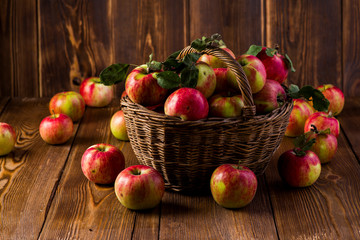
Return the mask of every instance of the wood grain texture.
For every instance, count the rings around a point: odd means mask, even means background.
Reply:
[[[269,200],[267,188],[263,177],[258,178],[259,183],[257,192],[251,204],[241,209],[234,210],[226,209],[216,204],[211,195],[196,196],[184,195],[178,193],[168,192],[164,196],[161,207],[160,232],[160,239],[183,239],[185,235],[187,239],[275,239],[277,238],[272,211]]]
[[[78,79],[82,80],[91,76],[98,76],[101,71],[107,66],[114,62],[114,54],[112,28],[112,22],[111,1],[98,1],[94,0],[88,1],[47,1],[39,0],[40,50],[40,83],[42,96],[51,96],[61,91],[72,90],[78,90],[78,86],[74,85],[73,80]]]
[[[270,47],[274,47],[278,43],[281,51],[287,53],[290,57],[297,72],[290,72],[288,78],[288,82],[297,84],[301,86],[307,85],[311,85],[315,86],[326,83],[331,83],[342,88],[342,44],[341,39],[342,35],[341,16],[341,1],[335,0],[329,0],[313,1],[309,0],[303,1],[286,1],[266,0],[266,40],[265,44]]]
[[[109,185],[97,185],[87,180],[83,174],[81,168],[81,158],[86,149],[94,144],[101,143],[110,143],[120,148],[123,152],[125,156],[129,156],[126,160],[126,166],[133,165],[137,162],[129,143],[116,140],[112,135],[110,131],[110,120],[112,115],[118,108],[118,100],[113,107],[103,108],[87,108],[71,152],[69,156],[69,159],[51,205],[40,239],[55,239],[59,238],[74,239],[130,239],[133,231],[136,213],[121,206],[115,195],[113,186]]]
[[[41,139],[38,129],[41,119],[50,114],[47,105],[49,99],[36,100],[32,99],[12,99],[1,116],[1,121],[7,122],[14,127],[17,135],[17,141],[13,152],[0,158],[0,239],[19,239],[36,238],[40,232],[46,216],[47,206],[55,185],[61,176],[61,173],[66,162],[68,153],[71,147],[73,137],[63,145],[53,146],[47,144]],[[75,135],[78,124],[76,124],[73,136]]]
[[[9,102],[10,98],[11,97],[0,97],[0,116],[8,102]]]
[[[281,153],[293,148],[292,139],[285,137],[283,142],[276,154],[274,156],[266,172],[266,177],[270,191],[270,197],[274,211],[274,216],[280,240],[281,239],[360,239],[360,222],[358,217],[360,214],[360,182],[353,179],[360,179],[360,167],[353,153],[347,144],[343,134],[338,137],[338,149],[336,154],[329,164],[322,165],[321,175],[315,184],[306,188],[290,188],[283,183],[277,171],[277,161]]]
[[[348,0],[346,1],[342,1],[343,5],[343,22],[342,20],[343,26],[343,66],[343,88],[346,96],[360,96],[360,55],[359,57],[360,49],[359,45],[360,33],[360,2],[356,0]]]
[[[360,117],[358,113],[360,112],[360,99],[358,98],[353,97],[353,98],[350,97],[345,99],[345,103],[343,111],[342,111],[338,117],[337,117],[340,122],[342,131],[343,131],[349,141],[349,143],[357,156],[358,161],[360,162],[360,134],[353,130],[356,129],[360,129]]]
[[[194,1],[189,1],[190,23],[190,41],[205,36],[209,36],[215,33],[221,34],[228,47],[238,56],[244,53],[248,49],[251,44],[261,45],[263,36],[262,25],[261,5],[262,1],[260,0],[253,1],[249,0],[234,1],[228,0],[223,1],[217,0],[212,1],[202,0],[198,0]]]
[[[37,14],[36,1],[29,1],[25,0],[15,1],[6,1],[2,0],[1,5],[0,44],[1,48],[0,55],[0,71],[2,74],[2,79],[0,85],[0,96],[10,96],[35,97],[39,97],[38,70],[38,57],[37,34]]]

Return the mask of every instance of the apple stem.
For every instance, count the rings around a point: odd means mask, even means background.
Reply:
[[[54,109],[51,110],[53,118],[55,118],[55,113]]]
[[[278,53],[280,48],[279,45],[280,44],[275,44],[274,50],[275,48],[276,52],[277,53]]]
[[[311,128],[312,126],[311,131],[317,134],[319,133],[319,132],[315,125],[313,124],[311,124]]]

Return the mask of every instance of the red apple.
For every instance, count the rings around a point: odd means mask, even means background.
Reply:
[[[304,134],[304,130],[305,122],[309,116],[315,112],[315,110],[306,100],[300,99],[294,99],[293,101],[294,105],[293,109],[291,112],[288,125],[285,132],[285,136],[292,137],[301,136],[299,135]]]
[[[40,135],[41,137],[46,143],[51,144],[60,144],[64,143],[70,139],[72,135],[73,131],[73,123],[72,119],[68,116],[64,114],[60,113],[61,114],[53,114],[44,118],[41,122],[39,128]]]
[[[148,73],[148,68],[146,64],[139,66],[132,70],[126,79],[125,85],[126,93],[131,100],[136,103],[146,106],[151,106],[159,104],[166,99],[167,90],[159,86],[157,82],[156,76],[156,72]]]
[[[102,107],[106,106],[111,103],[112,100],[114,96],[114,85],[108,86],[105,85],[100,82],[100,78],[98,77],[91,77],[86,79],[81,83],[80,88],[80,93],[85,101],[86,105],[92,107]]]
[[[209,100],[209,116],[216,117],[222,117],[226,118],[237,117],[241,115],[244,104],[243,97],[240,95],[235,95],[229,92],[224,92],[222,93],[216,94],[212,96]]]
[[[1,122],[0,123],[0,156],[6,155],[11,152],[14,148],[16,141],[16,135],[15,131],[11,125],[7,123]]]
[[[262,90],[252,96],[256,107],[256,113],[259,114],[264,114],[268,113],[281,106],[286,99],[286,95],[285,91],[279,82],[269,79],[268,78]]]
[[[116,147],[110,144],[101,143],[93,145],[86,149],[81,159],[81,167],[83,172],[85,176],[88,180],[98,184],[113,184],[117,176],[125,167],[125,158],[122,152]]]
[[[304,132],[307,132],[311,130],[311,125],[315,125],[319,131],[328,129],[329,127],[331,134],[332,134],[336,137],[338,137],[340,132],[340,124],[338,120],[330,114],[329,113],[321,112],[316,112],[312,114],[311,114],[307,120],[305,122],[304,128]]]
[[[119,110],[113,115],[110,121],[110,129],[114,137],[120,140],[127,141],[129,140],[125,123],[124,114],[122,110]]]
[[[206,54],[202,54],[204,55],[201,55],[197,62],[204,62],[211,66],[213,68],[227,68],[227,65],[222,61],[218,58],[212,55]],[[220,48],[221,48],[230,54],[230,56],[234,58],[235,60],[235,55],[230,49],[225,46],[221,46]]]
[[[325,97],[330,103],[328,110],[328,112],[330,112],[335,116],[339,115],[341,112],[344,106],[344,95],[342,91],[337,87],[331,84],[325,84],[317,87],[317,89],[321,91]]]
[[[228,208],[240,208],[245,206],[249,204],[253,199],[256,193],[258,184],[257,179],[254,173],[248,168],[244,166],[239,166],[235,164],[224,164],[216,168],[211,177],[210,182],[210,189],[213,197],[216,202],[221,206]]]
[[[337,143],[337,139],[334,135],[330,134],[330,129],[327,129],[323,131],[318,131],[315,125],[312,125],[311,134],[308,138],[315,138],[315,143],[311,146],[310,150],[314,152],[319,158],[322,164],[330,162],[330,161],[336,153],[338,144]]]
[[[208,98],[214,93],[216,86],[216,76],[212,68],[207,64],[203,62],[198,62],[194,65],[199,71],[197,82],[197,84],[194,88],[198,90],[206,97],[204,98]]]
[[[255,56],[257,57],[261,60],[265,67],[266,71],[267,79],[271,79],[276,81],[280,83],[282,83],[286,80],[288,75],[289,69],[285,61],[285,57],[276,51],[276,52],[273,57],[268,56],[266,52],[267,47],[263,47],[262,50]]]
[[[289,150],[281,154],[279,158],[278,165],[278,170],[281,177],[284,182],[291,186],[296,187],[306,187],[312,185],[319,178],[321,171],[321,164],[320,160],[317,155],[313,152],[309,150],[303,151],[298,148],[294,148],[296,149]]]
[[[83,98],[79,93],[72,91],[64,91],[66,92],[61,92],[54,95],[51,99],[49,103],[49,109],[51,114],[54,113],[62,113],[67,115],[75,122],[79,120],[80,120],[84,113],[85,109],[85,102]]]
[[[246,75],[253,94],[259,92],[264,86],[266,82],[267,77],[265,67],[263,63],[256,57],[252,55],[244,54],[237,58],[237,60],[242,67]],[[232,82],[232,86],[236,89],[238,89],[239,88],[235,78],[235,82]]]
[[[127,96],[126,90],[124,90],[121,95],[121,99],[125,97],[126,96]]]
[[[159,204],[163,196],[165,189],[164,182],[163,178],[158,171],[148,166],[140,165],[134,165],[136,166],[131,166],[123,170],[117,177],[115,183],[114,190],[117,197],[121,204],[127,208],[135,210],[140,210],[153,208]]]
[[[235,75],[231,73],[231,71],[227,68],[215,68],[213,69],[216,77],[216,85],[214,93],[218,93],[228,91],[231,89],[230,81],[236,81]],[[236,90],[240,90],[239,89],[238,85]]]
[[[166,100],[164,107],[164,113],[169,116],[174,116],[179,117],[183,120],[197,120],[206,118],[208,116],[209,108],[208,101],[202,93],[196,89],[192,88],[180,88],[172,93]]]

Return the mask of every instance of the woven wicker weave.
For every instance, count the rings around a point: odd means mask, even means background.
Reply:
[[[245,107],[242,116],[238,118],[211,118],[195,121],[184,121],[179,118],[167,116],[150,110],[138,104],[134,103],[126,96],[121,102],[121,107],[124,112],[127,129],[131,145],[138,160],[142,164],[150,166],[158,170],[163,175],[167,189],[178,191],[199,191],[208,189],[211,175],[214,169],[223,163],[236,163],[240,160],[243,165],[247,166],[254,171],[257,176],[263,174],[273,154],[279,146],[285,131],[293,105],[291,100],[287,101],[283,106],[266,115],[255,115],[255,109],[251,92],[246,76],[241,67],[226,51],[215,47],[206,49],[201,52],[219,57],[236,75],[241,92],[244,98]],[[187,47],[178,56],[182,57],[197,50]]]

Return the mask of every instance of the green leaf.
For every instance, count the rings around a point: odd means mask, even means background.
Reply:
[[[100,82],[104,84],[105,85],[111,85],[116,84],[120,82],[125,80],[127,75],[128,70],[130,65],[129,64],[125,64],[117,63],[118,64],[113,64],[109,66],[103,70],[102,71],[99,76],[100,78]]]
[[[262,46],[255,45],[251,45],[247,51],[246,54],[255,56],[262,50]]]
[[[291,98],[299,98],[301,97],[299,93],[300,90],[298,86],[294,84],[290,84],[290,86],[288,88],[288,93]]]
[[[177,58],[178,54],[179,56],[180,50],[173,53],[163,62],[164,70],[169,70],[179,72],[181,71],[183,67],[183,63],[178,60]]]
[[[188,54],[184,57],[183,62],[186,66],[190,66],[194,64],[199,59],[201,55],[200,53],[192,53]]]
[[[311,134],[311,132],[310,132],[303,134],[295,138],[294,142],[293,142],[295,147],[294,150],[294,151],[297,156],[303,156],[306,154],[305,151],[310,150],[312,146],[315,142],[316,141],[315,138],[313,138],[309,139],[309,134]]]
[[[317,111],[321,111],[326,112],[330,103],[329,102],[322,93],[322,92],[309,85],[305,86],[300,89],[296,85],[292,84],[291,84],[288,89],[288,93],[290,97],[295,99],[298,98],[304,98],[308,100],[309,101],[313,101],[313,106]]]
[[[180,77],[175,72],[171,71],[163,71],[165,72],[160,72],[155,74],[158,83],[161,87],[167,89],[171,89],[175,88],[179,86],[181,82]]]
[[[285,56],[285,62],[289,70],[290,68],[292,72],[295,72],[296,70],[294,67],[292,62],[290,58],[286,53]]]
[[[161,70],[162,68],[162,63],[157,61],[153,60],[153,54],[152,52],[149,56],[149,60],[146,64],[148,69],[148,73],[152,72],[156,72]]]
[[[270,48],[266,48],[266,52],[265,50],[266,54],[270,57],[272,57],[279,51],[276,49]]]
[[[221,38],[222,38],[220,34],[216,33],[209,37],[204,37],[204,35],[201,39],[197,39],[195,40],[191,43],[191,47],[201,52],[201,51],[210,46],[215,47],[226,46],[224,42],[223,42]]]
[[[202,39],[197,39],[195,40],[191,43],[191,47],[201,52],[202,51],[207,47],[205,41]]]
[[[181,73],[181,85],[184,87],[196,88],[199,72],[199,70],[193,65],[192,65],[183,69],[183,70]]]

